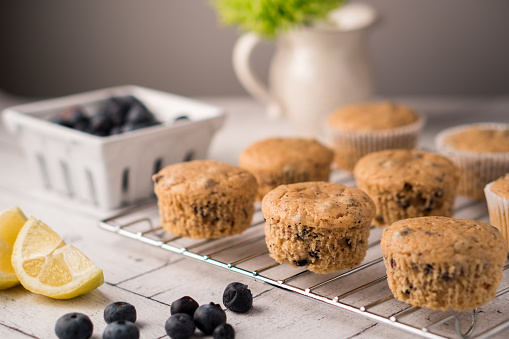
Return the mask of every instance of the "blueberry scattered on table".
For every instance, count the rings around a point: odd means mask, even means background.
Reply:
[[[214,339],[234,339],[235,337],[235,332],[233,328],[230,324],[224,323],[215,328],[212,335]]]
[[[115,321],[109,324],[106,328],[103,333],[103,339],[139,339],[139,331],[136,325],[129,321],[124,321]]]
[[[165,328],[166,332],[171,338],[176,339],[186,339],[192,336],[195,331],[196,327],[193,317],[185,313],[175,313],[168,318],[165,324]]]
[[[247,285],[237,282],[233,282],[228,285],[224,291],[223,296],[223,303],[227,309],[236,312],[240,313],[244,313],[248,312],[252,305],[253,300],[251,291],[249,290]]]
[[[86,339],[90,338],[93,332],[93,325],[89,317],[81,313],[68,313],[59,318],[56,323],[55,328],[55,332],[58,338],[63,339]]]
[[[104,319],[107,324],[109,324],[115,321],[125,320],[134,323],[136,322],[137,316],[136,310],[134,306],[126,302],[114,302],[106,307],[104,311]]]
[[[222,308],[217,304],[211,303],[209,304],[202,305],[197,308],[194,314],[194,320],[196,324],[196,327],[206,334],[211,335],[216,327],[223,323],[226,323],[226,314]]]
[[[171,304],[170,308],[170,312],[172,315],[178,313],[184,313],[189,315],[193,317],[196,310],[199,306],[199,304],[192,298],[188,296],[185,296],[175,301]]]

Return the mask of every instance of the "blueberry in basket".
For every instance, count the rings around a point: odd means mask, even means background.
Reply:
[[[107,136],[124,133],[146,127],[152,126],[160,123],[145,105],[138,99],[131,95],[111,97],[105,100],[96,107],[88,107],[84,105],[66,108],[61,115],[54,117],[51,121],[60,125],[98,136]]]
[[[93,332],[93,325],[89,317],[81,313],[69,313],[64,315],[58,319],[55,325],[55,332],[58,338],[63,339],[86,339],[90,338]]]
[[[180,115],[173,119],[174,123],[174,124],[190,121],[190,118],[186,115]]]
[[[227,309],[235,312],[242,313],[247,313],[252,306],[253,300],[252,294],[247,285],[237,282],[233,282],[228,285],[224,291],[223,296],[223,303]]]

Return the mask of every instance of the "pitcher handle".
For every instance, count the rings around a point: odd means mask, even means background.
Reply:
[[[261,41],[260,37],[253,33],[246,33],[239,37],[233,49],[233,67],[236,75],[239,80],[248,93],[261,102],[267,104],[267,114],[269,118],[277,118],[282,116],[282,110],[280,105],[270,93],[268,87],[264,85],[254,73],[250,62],[250,58],[254,49]]]

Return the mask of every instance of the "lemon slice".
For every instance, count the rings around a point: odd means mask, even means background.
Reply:
[[[0,289],[5,289],[19,284],[19,281],[11,264],[11,258],[13,245],[19,232],[26,220],[26,218],[22,211],[17,206],[0,213]]]
[[[29,291],[57,299],[69,299],[87,293],[101,285],[104,281],[103,272],[93,262],[74,246],[66,244],[59,235],[43,222],[32,217],[31,216],[20,231],[13,247],[12,262],[15,272],[22,285]]]

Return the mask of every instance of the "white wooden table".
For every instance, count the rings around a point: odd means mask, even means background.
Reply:
[[[164,323],[170,314],[169,307],[171,302],[185,295],[193,296],[200,304],[211,302],[222,304],[222,292],[229,282],[238,281],[248,284],[254,295],[254,307],[248,314],[236,314],[227,310],[228,321],[235,327],[237,338],[408,338],[415,336],[397,329],[240,275],[106,231],[98,227],[98,221],[113,213],[83,207],[34,189],[29,179],[30,173],[19,147],[0,125],[0,210],[18,205],[29,215],[33,215],[47,223],[61,235],[66,242],[74,244],[104,270],[105,284],[88,294],[71,300],[54,300],[28,292],[20,286],[0,291],[0,338],[56,338],[54,327],[56,320],[63,314],[76,311],[89,315],[94,324],[93,338],[101,338],[106,325],[103,319],[103,309],[112,302],[123,300],[136,306],[138,313],[138,323],[142,338],[166,338]],[[204,101],[224,107],[229,114],[228,119],[211,144],[209,158],[236,164],[239,153],[250,144],[264,137],[295,134],[292,128],[286,121],[269,121],[263,116],[263,107],[248,98],[203,98]],[[457,99],[451,98],[404,98],[400,100],[426,113],[428,117],[428,124],[421,140],[421,147],[431,148],[434,135],[442,128],[466,122],[483,121],[509,122],[509,97],[488,99],[478,98]],[[479,325],[480,331],[509,318],[509,297],[506,295],[482,308],[481,315],[488,314]],[[441,319],[436,312],[416,312],[411,316],[416,323]],[[0,109],[22,101],[0,93]],[[402,303],[394,302],[387,306],[389,313],[396,314],[407,307]],[[451,322],[444,325],[444,333],[454,333]],[[509,337],[509,329],[495,337],[504,338]],[[468,321],[469,314],[459,316],[461,321]],[[506,272],[505,284],[509,286],[509,278]],[[204,337],[197,331],[195,338]]]

